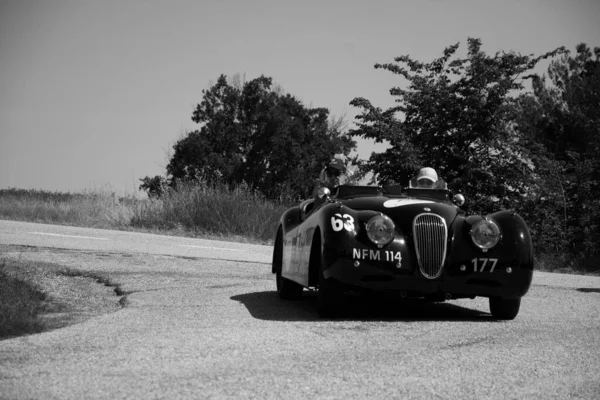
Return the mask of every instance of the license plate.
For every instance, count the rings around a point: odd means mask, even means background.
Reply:
[[[352,258],[356,260],[378,261],[387,262],[400,262],[402,259],[400,251],[396,251],[380,250],[353,248],[352,254]]]

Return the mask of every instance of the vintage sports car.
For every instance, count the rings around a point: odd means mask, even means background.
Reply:
[[[277,292],[282,299],[299,299],[304,288],[318,289],[318,312],[323,317],[334,317],[343,301],[344,291],[395,291],[402,297],[422,298],[440,301],[463,298],[488,297],[491,315],[496,319],[513,320],[519,312],[521,299],[529,289],[533,274],[533,248],[529,230],[523,219],[513,211],[501,211],[485,216],[477,215],[467,216],[460,207],[464,204],[464,197],[458,194],[452,198],[446,189],[430,189],[342,185],[336,188],[334,196],[328,188],[320,188],[316,197],[286,211],[281,217],[275,238],[272,271],[276,276]]]

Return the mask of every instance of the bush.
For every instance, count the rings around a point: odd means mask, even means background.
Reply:
[[[131,222],[132,226],[151,229],[184,230],[199,234],[206,234],[229,237],[244,237],[250,240],[268,244],[273,239],[279,218],[289,206],[283,204],[270,201],[262,194],[251,189],[245,184],[229,187],[225,185],[208,185],[202,182],[180,182],[175,189],[170,188],[158,199],[150,199],[141,203],[135,210]]]

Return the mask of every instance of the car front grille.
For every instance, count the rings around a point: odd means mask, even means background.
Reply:
[[[445,259],[447,246],[447,228],[445,220],[436,214],[426,213],[417,215],[413,222],[413,234],[416,252],[421,273],[427,278],[432,279],[437,278],[441,274]]]

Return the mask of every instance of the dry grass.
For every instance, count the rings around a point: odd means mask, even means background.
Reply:
[[[274,203],[266,199],[259,193],[250,190],[244,186],[228,189],[221,187],[208,187],[200,185],[182,184],[178,189],[168,191],[159,199],[151,199],[147,201],[138,203],[131,221],[131,226],[149,229],[170,230],[182,230],[188,232],[194,236],[202,235],[232,237],[242,237],[252,242],[263,243],[270,243],[273,239],[279,218],[288,206]]]
[[[0,218],[33,222],[83,226],[99,228],[122,228],[127,226],[133,214],[130,204],[115,197],[113,193],[101,190],[79,193],[66,193],[16,189],[0,190]]]
[[[281,214],[290,206],[271,202],[260,194],[243,185],[232,188],[223,186],[209,187],[200,183],[179,185],[177,190],[168,189],[160,199],[118,198],[111,192],[106,190],[88,191],[81,193],[66,193],[16,189],[8,189],[0,190],[0,219],[4,219],[109,229],[130,230],[185,236],[268,244],[272,242],[277,224]]]
[[[40,313],[42,313],[44,308],[44,302],[47,297],[45,293],[31,281],[31,277],[21,276],[17,273],[9,271],[6,260],[3,260],[0,264],[0,339],[3,338],[25,334],[38,332],[44,329],[44,325],[39,318]]]
[[[12,337],[54,329],[83,321],[91,317],[120,309],[124,303],[121,290],[118,285],[102,275],[69,269],[59,265],[42,262],[25,262],[19,259],[7,258],[0,261],[0,340]],[[7,250],[7,246],[0,245],[0,254]]]

